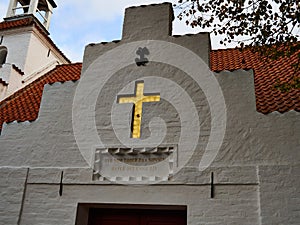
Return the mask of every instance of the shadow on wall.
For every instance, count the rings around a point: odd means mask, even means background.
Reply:
[[[8,52],[6,47],[4,46],[0,46],[0,66],[1,68],[4,63],[5,65],[7,54]]]

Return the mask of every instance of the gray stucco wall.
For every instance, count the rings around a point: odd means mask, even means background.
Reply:
[[[209,140],[212,118],[206,94],[188,74],[169,64],[158,62],[149,62],[146,66],[138,67],[134,64],[135,52],[126,52],[118,58],[114,58],[106,64],[112,64],[123,58],[132,57],[132,64],[124,67],[112,75],[106,82],[97,99],[95,110],[96,126],[98,134],[107,146],[121,145],[113,131],[111,121],[111,109],[118,93],[132,93],[134,80],[145,80],[145,92],[152,93],[158,91],[159,84],[150,79],[157,76],[177,83],[191,98],[199,115],[200,137],[192,157],[184,167],[168,181],[147,186],[129,186],[93,180],[93,170],[82,155],[75,140],[72,123],[72,111],[74,96],[81,81],[60,83],[45,86],[40,111],[39,118],[33,122],[5,124],[0,138],[1,196],[0,224],[39,224],[43,225],[58,224],[75,224],[77,203],[111,203],[181,205],[188,205],[188,224],[247,224],[252,225],[299,224],[300,198],[299,192],[300,126],[300,114],[294,111],[281,114],[276,112],[266,115],[256,112],[253,72],[241,70],[231,72],[225,71],[213,75],[217,80],[224,96],[227,114],[226,119],[226,131],[223,143],[214,161],[205,171],[199,172],[198,166]],[[171,17],[170,5],[164,4],[160,6],[150,6],[139,8],[131,8],[127,12],[139,14],[155,11],[155,19],[161,19],[167,23],[150,30],[148,22],[143,28],[142,22],[132,27],[137,18],[126,15],[122,42],[90,45],[86,48],[83,65],[83,77],[87,74],[91,65],[94,69],[95,79],[102,79],[106,75],[101,67],[97,67],[97,58],[107,52],[132,41],[147,39],[159,39],[183,46],[200,56],[203,61],[203,68],[199,68],[199,76],[210,76],[206,69],[209,58],[209,34],[201,34],[189,36],[173,37],[167,36]],[[171,102],[163,101],[144,106],[142,129],[144,137],[150,136],[149,123],[153,117],[158,116],[164,120],[169,130],[161,144],[176,144],[179,140],[182,118]],[[215,176],[215,198],[210,198],[210,181],[211,171]],[[159,89],[161,94],[174,92],[172,85]],[[163,55],[167,49],[162,49],[156,52],[150,52],[149,59],[154,55]],[[62,197],[59,194],[61,175],[64,171]],[[180,110],[189,110],[187,102],[180,102]],[[178,149],[179,155],[189,154],[184,147]],[[94,94],[90,85],[83,86],[87,93]],[[80,107],[89,108],[89,101],[83,101]],[[122,105],[119,112],[125,112],[129,106]],[[137,25],[141,26],[142,32],[133,32]],[[94,118],[86,117],[87,123]],[[90,156],[95,155],[91,148]]]

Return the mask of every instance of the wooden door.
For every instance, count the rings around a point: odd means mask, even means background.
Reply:
[[[111,210],[105,209],[90,209],[89,217],[89,221],[88,225],[186,225],[186,212],[184,211],[155,210],[141,210],[137,209],[123,210],[109,209]]]

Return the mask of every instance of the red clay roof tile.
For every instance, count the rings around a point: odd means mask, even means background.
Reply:
[[[32,25],[34,22],[32,18],[28,17],[27,18],[16,20],[8,21],[4,21],[0,23],[0,31],[2,30],[6,30],[10,29],[15,28],[26,26]]]
[[[73,80],[78,80],[80,77],[82,64],[79,63],[72,64],[60,65],[43,76],[39,78],[33,82],[17,92],[11,96],[0,102],[0,131],[2,128],[2,124],[5,122],[10,123],[8,122],[16,121],[20,122],[36,120],[39,111],[44,85],[48,83],[63,82]]]

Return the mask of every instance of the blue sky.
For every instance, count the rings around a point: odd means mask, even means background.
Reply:
[[[159,3],[166,1],[160,0],[91,0],[87,1],[81,0],[55,0],[58,7],[54,10],[50,26],[50,35],[52,39],[63,52],[74,62],[82,61],[84,47],[90,43],[96,43],[104,41],[109,41],[121,39],[122,26],[125,8],[131,6],[136,6],[144,4]],[[176,18],[173,24],[173,34],[196,33],[201,30],[188,27]],[[10,0],[0,0],[0,18],[5,17],[9,1]],[[212,42],[213,48],[224,48],[224,46],[219,46],[216,38],[213,38]],[[177,1],[168,1],[174,3]]]

